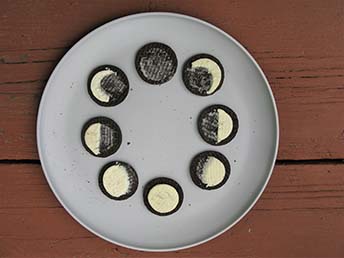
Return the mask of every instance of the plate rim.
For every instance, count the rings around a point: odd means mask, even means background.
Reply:
[[[176,251],[193,247],[200,245],[214,239],[233,227],[249,213],[260,198],[270,180],[275,164],[277,156],[279,144],[279,120],[278,111],[274,96],[270,85],[263,71],[257,62],[245,47],[236,39],[221,29],[204,20],[188,15],[172,12],[145,12],[141,13],[131,14],[114,19],[96,28],[89,32],[76,42],[63,56],[55,67],[48,80],[42,93],[37,114],[36,131],[36,142],[40,161],[43,172],[49,186],[57,200],[73,219],[86,229],[97,236],[111,243],[127,248],[140,251],[155,252],[165,252]],[[276,135],[273,158],[269,167],[269,172],[259,192],[249,206],[238,218],[223,229],[216,233],[199,241],[190,244],[182,245],[170,248],[150,248],[121,243],[107,237],[96,231],[90,227],[75,215],[73,213],[64,202],[57,193],[49,177],[43,157],[43,147],[40,138],[41,132],[40,130],[43,111],[43,107],[47,97],[47,93],[51,84],[57,72],[67,58],[74,51],[84,42],[93,35],[109,26],[128,20],[145,17],[148,16],[168,16],[176,18],[180,18],[196,22],[215,30],[233,42],[236,46],[240,48],[253,63],[258,70],[266,85],[272,103],[275,120]]]

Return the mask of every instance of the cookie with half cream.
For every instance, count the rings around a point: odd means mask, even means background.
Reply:
[[[165,216],[170,215],[176,212],[181,206],[183,202],[184,195],[181,186],[177,182],[172,179],[164,177],[159,177],[161,178],[156,178],[147,183],[144,189],[144,203],[148,209],[148,210],[157,215],[161,216]]]
[[[227,181],[230,175],[230,164],[226,157],[220,153],[215,151],[206,151],[196,155],[191,161],[190,170],[190,174],[193,182],[199,187],[203,189],[210,190],[217,189],[224,185]]]
[[[211,55],[207,54],[198,54],[193,56],[186,61],[183,67],[183,79],[184,83],[188,90],[197,95],[202,96],[208,96],[213,94],[220,89],[223,83],[225,75],[223,67],[219,60],[215,57]]]
[[[105,117],[95,117],[86,122],[82,129],[81,136],[82,143],[86,150],[91,154],[97,157],[107,157],[112,154],[116,152],[119,148],[121,144],[122,140],[122,136],[121,131],[119,127],[116,122],[109,118]]]
[[[203,140],[212,145],[218,146],[226,144],[232,140],[236,135],[238,131],[239,125],[237,116],[233,110],[226,106],[222,105],[213,105],[204,109],[200,114],[198,118],[198,130]]]
[[[101,170],[99,176],[99,186],[102,192],[108,197],[115,200],[123,200],[127,199],[133,195],[136,191],[138,186],[138,177],[136,172],[133,167],[126,163],[121,161],[114,161],[105,165]]]
[[[104,65],[100,66],[93,70],[89,76],[88,83],[88,90],[89,94],[94,101],[98,104],[102,106],[114,106],[119,104],[127,97],[129,90],[129,82],[127,77],[123,71],[119,68],[115,66],[111,65]]]
[[[153,42],[145,45],[137,51],[135,62],[136,69],[140,77],[147,83],[156,85],[165,83],[172,79],[176,71],[178,63],[176,55],[172,48],[162,43],[157,42]]]

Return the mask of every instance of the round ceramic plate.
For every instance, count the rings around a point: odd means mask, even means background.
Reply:
[[[211,239],[233,226],[245,215],[257,200],[266,185],[271,174],[277,151],[278,141],[278,123],[276,107],[269,85],[263,73],[255,61],[237,41],[219,29],[203,21],[186,16],[168,13],[145,13],[117,19],[93,31],[77,43],[63,58],[53,72],[47,84],[40,104],[37,126],[38,149],[44,172],[51,188],[65,209],[82,225],[100,237],[117,244],[134,249],[156,251],[176,250],[196,245]],[[181,67],[188,58],[197,53],[208,53],[218,58],[226,71],[223,87],[212,96],[202,97],[190,93],[183,84]],[[178,61],[177,71],[172,80],[160,86],[148,84],[141,79],[135,69],[135,54],[144,44],[155,41],[169,45],[176,53]],[[126,99],[116,107],[103,107],[96,104],[90,97],[87,90],[87,79],[93,69],[104,64],[114,65],[122,69],[128,77],[131,89]],[[236,112],[240,123],[238,134],[230,143],[219,147],[210,145],[203,141],[197,130],[197,117],[201,110],[212,104],[227,105]],[[106,116],[116,121],[122,130],[123,143],[116,153],[106,158],[98,158],[90,155],[81,144],[80,133],[85,122],[96,116]],[[189,174],[189,167],[192,157],[205,150],[215,150],[227,156],[232,168],[230,178],[222,188],[211,191],[203,190],[194,185]],[[132,197],[124,201],[115,201],[106,197],[98,187],[98,174],[103,165],[114,160],[124,161],[132,165],[137,172],[139,180],[138,190]],[[154,177],[170,177],[180,184],[184,192],[184,201],[180,209],[170,216],[160,217],[149,212],[143,203],[143,186]]]

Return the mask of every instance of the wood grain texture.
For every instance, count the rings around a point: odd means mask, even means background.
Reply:
[[[253,55],[258,61],[267,75],[276,98],[280,116],[281,134],[279,159],[326,159],[344,158],[344,116],[340,115],[344,109],[344,1],[331,1],[310,0],[295,1],[269,0],[262,3],[258,1],[216,1],[216,5],[211,1],[81,1],[77,0],[63,1],[9,1],[0,2],[0,116],[0,159],[37,159],[34,122],[41,93],[52,69],[67,50],[71,46],[84,35],[96,27],[118,17],[133,13],[148,11],[169,11],[183,13],[207,20],[237,38]]]
[[[148,1],[102,0],[92,1],[70,0],[59,1],[53,0],[1,0],[0,8],[0,160],[7,159],[18,161],[25,159],[38,159],[35,135],[35,123],[40,97],[51,72],[60,59],[74,43],[91,30],[111,20],[133,13],[153,11],[168,11],[182,13],[203,19],[217,26],[236,38],[251,52],[265,72],[274,92],[279,111],[281,140],[278,158],[283,160],[344,159],[344,39],[344,1],[340,0],[269,0],[265,1],[233,0],[206,1],[202,0],[176,1],[154,0]],[[111,244],[88,232],[70,217],[57,201],[49,188],[39,165],[35,164],[5,164],[9,161],[0,161],[0,257],[191,257],[267,257],[276,258],[295,257],[344,258],[344,164],[337,160],[337,164],[317,164],[291,165],[279,163],[265,192],[253,209],[239,224],[216,239],[198,247],[170,253],[147,253],[134,251]]]
[[[47,184],[39,165],[17,164],[0,164],[0,257],[275,257],[344,257],[344,164],[336,165],[294,165],[290,166],[278,165],[265,192],[254,208],[239,224],[216,239],[197,247],[177,252],[154,254],[129,250],[106,242],[95,236],[84,229],[67,214],[54,197]]]

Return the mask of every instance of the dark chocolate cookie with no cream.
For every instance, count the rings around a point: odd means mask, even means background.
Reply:
[[[181,207],[184,197],[183,192],[181,186],[177,182],[172,179],[164,177],[159,177],[161,178],[156,178],[152,180],[147,183],[144,189],[143,197],[144,199],[144,203],[148,209],[148,210],[157,215],[161,216],[165,216],[170,215],[174,213]]]
[[[148,83],[153,84],[162,84],[172,79],[176,71],[178,63],[176,55],[174,51],[168,46],[162,43],[156,42],[148,43],[138,50],[135,61],[136,70],[141,78]]]
[[[205,151],[196,155],[192,160],[190,166],[190,175],[194,183],[201,188],[207,190],[212,190],[217,189],[224,185],[227,181],[230,175],[231,167],[230,169],[230,164],[226,157],[220,153],[215,151]]]
[[[184,64],[183,69],[183,81],[188,90],[194,94],[201,96],[208,96],[213,94],[220,89],[223,83],[225,75],[223,66],[218,59],[211,55],[207,54],[197,54],[188,59]]]
[[[106,157],[116,152],[119,148],[121,144],[122,140],[122,136],[121,131],[119,127],[116,122],[109,118],[105,117],[95,117],[86,122],[82,129],[81,133],[81,137],[82,143],[86,150],[91,154],[97,157]]]
[[[119,161],[114,161],[107,164],[101,169],[98,180],[99,186],[102,192],[108,197],[115,200],[124,200],[130,197],[136,192],[138,185],[139,180],[136,172],[132,166],[125,162]]]
[[[237,133],[239,126],[238,118],[234,111],[228,107],[223,105],[212,105],[202,110],[198,118],[198,130],[203,140],[212,145],[218,146],[226,144],[234,138]]]
[[[114,106],[119,104],[127,97],[129,90],[129,82],[127,77],[123,71],[119,68],[115,66],[111,65],[104,65],[98,67],[91,72],[88,79],[88,91],[91,98],[98,104],[102,106]]]

